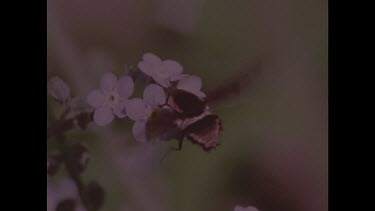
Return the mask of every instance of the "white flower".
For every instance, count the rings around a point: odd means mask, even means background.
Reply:
[[[165,92],[164,92],[163,88],[158,85],[154,84],[149,84],[145,89],[143,93],[143,99],[137,98],[132,99],[126,102],[126,106],[127,114],[129,118],[135,121],[134,126],[133,124],[132,131],[134,136],[137,141],[142,142],[147,141],[146,132],[146,124],[147,120],[151,115],[154,110],[161,105],[165,104],[166,98]]]
[[[246,207],[236,206],[233,211],[259,211],[256,207],[250,206]]]
[[[182,78],[177,85],[177,89],[179,89],[187,91],[201,98],[203,98],[207,96],[201,91],[202,85],[202,81],[200,77],[193,75]]]
[[[131,77],[127,76],[124,76],[118,79],[113,73],[107,73],[102,76],[100,83],[100,89],[93,90],[87,97],[88,104],[92,106],[95,110],[94,115],[94,119],[95,123],[101,126],[108,125],[113,119],[115,114],[118,118],[122,118],[126,116],[125,107],[126,102],[133,92],[134,88],[134,83]]]
[[[143,56],[143,61],[139,62],[138,64],[138,68],[147,75],[151,77],[160,85],[164,87],[168,87],[170,85],[170,81],[175,81],[180,79],[186,76],[182,74],[183,70],[183,68],[178,62],[171,60],[166,60],[162,61],[159,57],[151,53],[145,53]]]
[[[70,89],[64,81],[58,77],[54,77],[50,79],[47,84],[47,90],[48,94],[55,98],[57,100],[63,103],[65,103],[69,100],[70,96]]]

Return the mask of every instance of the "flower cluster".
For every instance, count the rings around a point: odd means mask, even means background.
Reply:
[[[194,143],[201,145],[203,149],[209,151],[219,145],[218,140],[218,134],[222,129],[220,120],[217,115],[212,114],[205,99],[207,95],[201,90],[202,82],[200,77],[193,75],[183,74],[183,67],[178,62],[171,60],[163,60],[151,53],[146,53],[137,66],[137,70],[152,82],[145,84],[142,96],[132,96],[134,91],[134,78],[129,74],[125,74],[119,78],[112,73],[107,73],[103,75],[100,81],[100,88],[94,90],[89,93],[87,97],[87,103],[95,110],[93,117],[95,123],[100,126],[105,126],[111,123],[116,117],[121,119],[127,117],[134,121],[132,131],[135,139],[140,142],[144,142],[154,140],[165,140],[176,139],[181,141],[186,137]]]
[[[47,89],[48,95],[52,97],[58,103],[63,106],[63,111],[58,118],[54,117],[47,123],[47,144],[51,144],[47,153],[47,211],[60,211],[64,210],[77,211],[96,211],[101,208],[105,195],[103,188],[95,181],[90,181],[86,183],[81,176],[88,164],[90,156],[87,147],[83,144],[76,141],[78,140],[68,140],[64,133],[69,130],[77,127],[83,129],[92,121],[93,112],[93,108],[87,103],[85,99],[79,96],[72,97],[70,94],[70,88],[63,80],[57,77],[52,77],[47,84]],[[71,179],[55,184],[49,179],[57,174],[63,167]],[[50,142],[55,140],[55,144]],[[107,88],[105,85],[102,86]]]
[[[130,96],[133,92],[134,86],[133,80],[128,76],[124,76],[118,79],[113,73],[107,73],[102,76],[100,83],[100,88],[93,91],[88,95],[87,100],[88,104],[92,106],[95,110],[94,115],[94,120],[98,125],[103,126],[111,123],[115,116],[122,118],[126,117],[125,108],[125,103]]]
[[[131,69],[119,77],[112,73],[108,72],[101,77],[99,88],[92,90],[86,97],[77,96],[73,98],[70,94],[70,88],[63,80],[57,77],[51,78],[47,84],[48,95],[65,108],[59,116],[48,119],[47,124],[47,140],[56,141],[51,146],[54,150],[47,155],[47,176],[51,177],[57,174],[64,167],[72,181],[58,187],[48,183],[48,210],[67,210],[82,211],[86,210],[95,211],[100,209],[105,198],[105,193],[102,187],[95,180],[87,182],[81,177],[88,164],[90,156],[87,147],[83,144],[67,138],[65,132],[75,128],[85,129],[89,123],[93,121],[99,126],[108,126],[115,118],[122,119],[127,117],[133,121],[132,132],[135,139],[140,142],[146,142],[156,140],[168,141],[174,139],[179,141],[179,150],[181,149],[183,141],[186,138],[199,145],[206,151],[214,150],[219,144],[218,139],[219,134],[222,129],[221,122],[218,116],[212,113],[208,105],[206,94],[202,90],[202,79],[195,75],[183,74],[183,67],[178,62],[171,60],[163,60],[151,53],[146,53],[135,69]],[[144,88],[142,92],[136,92],[136,80],[141,80],[140,86]],[[135,93],[143,93],[136,97]]]

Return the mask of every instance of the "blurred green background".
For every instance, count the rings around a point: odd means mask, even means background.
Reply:
[[[185,141],[183,151],[171,153],[161,164],[160,159],[169,147],[177,145],[175,141],[163,143],[136,144],[130,133],[131,120],[117,120],[109,127],[100,128],[92,124],[87,131],[73,131],[69,133],[70,140],[81,141],[89,146],[91,158],[88,169],[84,175],[85,180],[95,179],[105,187],[107,197],[102,211],[164,211],[221,211],[232,210],[235,205],[254,205],[262,211],[327,211],[327,151],[328,147],[327,90],[327,2],[319,0],[287,0],[283,1],[259,0],[236,0],[232,1],[216,0],[153,0],[100,1],[76,0],[49,0],[47,9],[48,45],[47,78],[58,75],[70,85],[73,94],[85,96],[91,89],[97,87],[101,74],[110,71],[120,74],[124,72],[126,65],[136,65],[145,52],[152,52],[164,59],[173,59],[183,64],[185,73],[199,75],[203,81],[203,90],[208,90],[229,82],[239,71],[249,68],[257,61],[261,62],[260,73],[241,94],[211,106],[213,111],[221,117],[224,129],[220,136],[221,146],[215,151],[207,153],[198,146]],[[48,115],[58,114],[59,110],[52,102],[48,101]]]

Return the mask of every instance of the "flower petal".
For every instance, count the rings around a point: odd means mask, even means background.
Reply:
[[[125,104],[126,112],[129,118],[135,121],[139,120],[143,120],[147,119],[149,114],[150,114],[150,109],[142,99],[138,98],[133,98],[135,99],[127,100]]]
[[[85,97],[79,96],[75,96],[77,97],[72,98],[68,105],[69,106],[71,111],[69,116],[76,116],[79,114],[84,113],[93,112],[95,107],[92,106],[87,103],[87,99]]]
[[[151,64],[150,64],[145,61],[142,61],[138,63],[138,68],[144,73],[149,76],[152,76],[155,69],[155,67]]]
[[[170,81],[177,81],[189,76],[190,75],[184,74],[174,74],[176,75],[172,75],[169,77]]]
[[[160,64],[162,61],[159,57],[152,53],[145,53],[142,58],[142,59],[148,63],[153,64]]]
[[[54,77],[50,79],[47,84],[47,91],[49,95],[62,102],[63,102],[67,101],[70,97],[70,89],[66,83],[61,79],[58,77]]]
[[[97,125],[102,126],[109,125],[107,124],[111,123],[114,117],[114,115],[111,110],[111,109],[106,107],[103,107],[96,109],[94,115],[94,121]]]
[[[198,91],[193,93],[194,94],[197,96],[202,99],[206,97],[206,94],[201,91]]]
[[[123,118],[127,116],[125,107],[125,103],[126,105],[125,101],[122,101],[118,102],[118,103],[114,105],[113,109],[113,113],[119,118]]]
[[[138,68],[147,75],[150,76],[152,76],[155,71],[162,63],[161,59],[155,55],[151,53],[145,53],[143,56],[143,61],[139,62],[138,64]]]
[[[107,91],[111,91],[115,89],[117,84],[117,78],[114,74],[109,72],[110,73],[105,73],[102,77],[100,82],[100,86],[102,90]]]
[[[188,91],[194,93],[200,90],[202,86],[202,82],[200,77],[196,76],[192,75],[194,76],[189,76],[184,78],[178,82],[177,87],[178,89],[182,89],[186,91]]]
[[[128,76],[123,76],[118,80],[117,87],[118,92],[120,96],[127,99],[127,98],[131,96],[134,90],[134,83],[132,78]]]
[[[166,96],[163,88],[156,84],[151,84],[147,86],[144,91],[143,94],[144,101],[148,104],[152,106],[156,106],[164,104],[166,100]]]
[[[90,92],[86,99],[87,103],[91,106],[95,108],[97,108],[103,106],[105,103],[105,97],[101,90],[97,89]]]
[[[168,78],[163,78],[156,75],[155,75],[151,78],[153,78],[155,82],[156,82],[160,85],[166,88],[169,87],[170,83]]]
[[[183,68],[182,65],[177,62],[173,60],[166,60],[162,62],[162,67],[165,71],[169,73],[169,75],[181,74],[183,72]]]
[[[139,120],[141,121],[137,121],[133,124],[132,131],[133,135],[136,140],[137,141],[141,142],[145,142],[147,141],[146,132],[146,121],[144,120]]]

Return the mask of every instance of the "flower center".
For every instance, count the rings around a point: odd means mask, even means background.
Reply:
[[[157,72],[159,77],[163,78],[167,78],[169,76],[168,72],[165,68],[159,67],[156,72]]]
[[[106,96],[107,100],[107,103],[111,106],[112,106],[116,105],[119,101],[119,97],[118,93],[114,92],[109,92],[109,94],[108,92]]]

